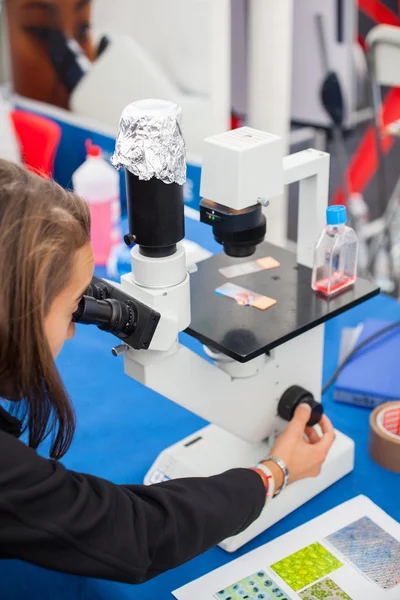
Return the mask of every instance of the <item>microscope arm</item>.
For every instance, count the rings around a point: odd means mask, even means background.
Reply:
[[[257,443],[277,434],[284,428],[285,423],[277,414],[278,403],[284,392],[293,385],[300,385],[307,389],[318,402],[321,398],[324,327],[319,326],[274,349],[268,356],[264,354],[244,364],[239,363],[223,355],[213,354],[214,363],[183,345],[177,342],[169,353],[128,350],[124,355],[126,374],[156,392],[247,442]],[[307,360],[295,359],[304,356],[307,347]]]
[[[312,268],[314,257],[314,249],[318,236],[325,226],[326,220],[325,216],[329,194],[329,171],[330,159],[329,154],[311,149],[289,155],[283,158],[284,180],[285,186],[299,181],[299,206],[297,248],[297,263]]]

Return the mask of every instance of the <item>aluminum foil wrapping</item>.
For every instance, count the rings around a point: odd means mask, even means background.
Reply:
[[[181,121],[182,113],[179,106],[171,102],[151,100],[142,100],[128,105],[124,110],[121,117],[118,135],[114,154],[111,159],[111,163],[117,168],[124,167],[141,180],[149,180],[155,177],[165,183],[176,183],[182,185],[186,180],[186,148],[182,133]]]

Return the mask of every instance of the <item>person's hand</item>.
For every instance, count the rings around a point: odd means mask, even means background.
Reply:
[[[320,471],[335,438],[335,433],[331,422],[327,416],[323,415],[319,423],[322,431],[321,438],[313,427],[307,427],[307,423],[310,419],[311,409],[309,405],[303,403],[298,406],[292,419],[285,430],[277,439],[269,455],[282,459],[286,464],[289,471],[289,483],[302,479],[319,475]],[[283,486],[283,473],[279,466],[270,460],[263,463],[271,470],[275,481],[275,490],[278,491]]]

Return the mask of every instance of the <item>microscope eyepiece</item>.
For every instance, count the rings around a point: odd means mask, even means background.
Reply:
[[[156,331],[161,315],[150,307],[133,298],[117,287],[106,281],[94,276],[79,304],[72,318],[73,322],[86,325],[95,325],[100,329],[114,335],[123,341],[125,345],[138,350],[144,350],[148,349]]]
[[[73,316],[73,321],[77,323],[97,325],[100,329],[111,333],[117,335],[122,338],[127,337],[133,333],[136,327],[137,321],[137,312],[134,304],[128,301],[123,301],[112,299],[99,300],[91,296],[83,296],[76,311]]]
[[[104,300],[109,297],[109,293],[106,284],[100,281],[92,281],[87,290],[85,295],[90,296],[98,300]]]

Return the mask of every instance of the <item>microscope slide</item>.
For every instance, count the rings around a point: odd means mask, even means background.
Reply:
[[[247,275],[266,270],[274,269],[279,267],[280,263],[271,257],[267,257],[259,259],[253,261],[231,265],[226,267],[220,268],[219,271],[222,275],[229,279],[243,275]]]
[[[215,292],[219,295],[225,296],[236,301],[237,304],[241,306],[250,306],[262,310],[270,308],[276,304],[276,300],[269,298],[269,297],[258,294],[247,289],[236,285],[232,283],[226,283],[216,289]]]

